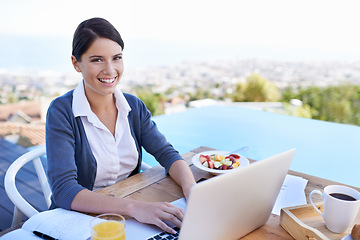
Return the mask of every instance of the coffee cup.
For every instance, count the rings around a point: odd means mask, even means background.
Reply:
[[[315,209],[315,210],[319,212],[325,221],[326,227],[331,231],[335,233],[342,233],[348,230],[354,223],[356,217],[358,213],[360,206],[360,192],[352,188],[346,186],[338,185],[330,185],[325,187],[323,192],[319,190],[314,190],[310,193],[309,198],[310,202]],[[323,202],[323,213],[314,205],[312,198],[313,194],[319,194]]]

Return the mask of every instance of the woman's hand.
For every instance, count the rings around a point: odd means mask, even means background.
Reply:
[[[157,226],[163,230],[169,233],[176,233],[175,230],[168,225],[169,222],[175,224],[179,229],[183,220],[184,213],[182,209],[171,204],[166,202],[142,202],[134,201],[132,208],[132,216],[138,221],[143,223],[152,224]]]
[[[180,227],[183,219],[184,213],[182,209],[166,202],[143,202],[129,199],[119,198],[104,195],[84,189],[75,196],[75,197],[71,205],[71,209],[76,211],[100,214],[108,212],[112,212],[135,218],[139,222],[155,225],[170,233],[175,233],[175,231],[167,224],[172,223],[179,227]]]

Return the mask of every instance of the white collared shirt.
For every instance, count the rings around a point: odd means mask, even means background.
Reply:
[[[115,137],[113,135],[92,111],[85,94],[84,85],[82,80],[74,90],[73,95],[72,109],[75,117],[80,116],[85,129],[85,132],[93,154],[97,162],[97,171],[93,190],[95,191],[115,183],[128,177],[130,173],[134,170],[138,162],[138,154],[134,140],[130,132],[130,128],[127,116],[131,109],[122,92],[118,90],[115,90],[114,94],[116,101],[115,103],[118,110],[118,112],[115,129]]]

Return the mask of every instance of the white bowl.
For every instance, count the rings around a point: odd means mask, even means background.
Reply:
[[[213,150],[211,151],[207,151],[199,153],[193,156],[192,161],[193,164],[198,168],[202,170],[210,173],[214,175],[217,175],[230,172],[235,171],[239,169],[249,165],[250,164],[249,160],[245,157],[239,154],[236,154],[240,156],[239,162],[240,160],[240,166],[234,169],[227,170],[223,170],[213,169],[203,166],[200,161],[200,155],[208,155],[217,154],[225,156],[229,154],[229,152],[225,151]]]

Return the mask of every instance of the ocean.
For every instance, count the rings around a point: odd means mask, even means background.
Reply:
[[[343,54],[331,52],[325,52],[318,49],[295,48],[291,48],[283,46],[264,46],[249,45],[245,46],[232,43],[227,43],[225,40],[218,44],[214,44],[184,41],[171,41],[151,39],[124,39],[125,44],[124,53],[124,63],[126,68],[130,68],[152,66],[172,66],[186,62],[211,62],[235,58],[252,59],[256,58],[261,59],[271,59],[285,61],[331,60],[341,60],[356,61],[360,60],[360,56],[353,54]],[[29,36],[7,35],[0,35],[0,71],[7,71],[15,73],[28,72],[51,71],[59,73],[74,73],[70,60],[71,52],[71,37],[57,36]]]

